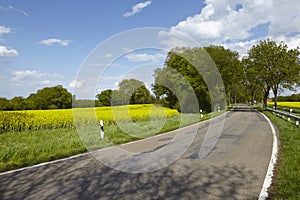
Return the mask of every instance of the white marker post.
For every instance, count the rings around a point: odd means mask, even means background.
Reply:
[[[218,112],[220,112],[220,107],[218,107]]]
[[[200,119],[203,118],[202,109],[199,110],[200,114]]]
[[[104,129],[103,120],[100,120],[100,138],[103,139],[104,137]]]
[[[299,122],[300,121],[296,120],[296,126],[299,126]]]
[[[290,109],[290,116],[292,113],[293,109]],[[288,119],[289,122],[291,120],[289,116]]]

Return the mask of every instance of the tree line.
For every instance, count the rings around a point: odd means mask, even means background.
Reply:
[[[284,42],[277,43],[271,40],[264,40],[255,45],[249,50],[247,55],[241,59],[239,53],[225,48],[222,46],[215,46],[191,48],[175,48],[168,52],[165,62],[165,67],[156,69],[154,72],[155,81],[151,89],[154,95],[152,96],[142,82],[135,80],[124,80],[119,84],[120,90],[107,90],[97,95],[98,100],[104,105],[119,105],[125,103],[144,103],[155,102],[181,111],[183,106],[186,110],[183,112],[198,112],[191,101],[191,94],[194,93],[197,99],[198,107],[206,112],[210,112],[217,107],[223,108],[227,105],[240,102],[262,102],[265,108],[271,91],[274,95],[275,108],[277,105],[277,99],[279,94],[285,89],[292,90],[300,86],[300,71],[299,48],[290,49]],[[211,94],[211,90],[224,90],[226,95],[220,93]],[[217,99],[218,105],[212,105],[212,98]],[[220,73],[223,84],[218,78],[217,73]],[[215,66],[218,70],[214,70],[212,66]],[[183,81],[187,80],[188,84]],[[280,96],[279,100],[283,99]],[[295,95],[293,99],[295,102]]]
[[[107,89],[96,95],[96,100],[75,100],[75,96],[73,96],[73,106],[78,107],[105,106],[131,104],[139,104],[156,103],[185,112],[198,112],[192,101],[192,93],[197,101],[197,107],[206,112],[210,112],[217,107],[223,108],[231,103],[262,101],[265,108],[271,90],[274,95],[275,108],[277,105],[277,100],[281,100],[285,97],[277,97],[283,89],[292,90],[300,86],[300,74],[299,47],[292,49],[282,42],[278,43],[271,40],[264,40],[253,46],[248,52],[246,56],[241,59],[239,53],[226,48],[222,46],[214,46],[190,48],[174,48],[168,52],[163,68],[157,68],[154,72],[154,76],[155,80],[151,87],[152,94],[142,81],[134,79],[125,79],[120,82],[118,90]],[[4,98],[0,98],[0,110],[43,109],[68,108],[72,108],[72,95],[65,89],[61,85],[49,88],[44,88],[31,95],[25,99],[22,97],[15,97],[10,100]],[[299,101],[298,95],[292,97],[293,101]]]
[[[5,98],[0,98],[0,110],[31,110],[50,109],[54,109],[71,108],[72,106],[72,94],[60,85],[56,85],[58,86],[50,87],[46,87],[44,88],[39,90],[35,93],[30,94],[27,98],[25,98],[21,96],[17,96],[9,100]]]

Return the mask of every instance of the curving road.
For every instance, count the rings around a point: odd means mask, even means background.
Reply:
[[[219,139],[212,151],[207,157],[200,159],[199,152],[210,122],[203,122],[198,124],[197,135],[189,149],[175,162],[168,166],[157,171],[145,173],[129,173],[116,170],[102,164],[93,158],[104,152],[108,156],[112,148],[98,152],[93,155],[86,154],[75,158],[34,167],[9,173],[0,174],[0,199],[101,199],[226,199],[258,199],[264,181],[271,155],[272,147],[272,134],[268,123],[261,114],[245,106],[240,106],[227,113],[225,123]],[[133,152],[152,152],[162,148],[172,140],[176,132],[172,132],[144,140],[124,145],[120,148]],[[196,127],[192,126],[180,131],[187,135],[191,129]]]

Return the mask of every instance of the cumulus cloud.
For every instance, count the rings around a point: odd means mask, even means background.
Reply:
[[[69,45],[71,41],[69,40],[63,40],[55,38],[48,38],[50,39],[46,39],[39,42],[37,43],[49,46],[56,44],[63,46],[67,46]]]
[[[161,53],[151,54],[142,53],[140,54],[129,54],[124,57],[127,58],[128,61],[133,62],[157,62],[161,61],[165,59],[166,55]]]
[[[52,84],[59,84],[60,82],[56,80],[61,77],[59,74],[55,73],[53,74],[49,73],[45,73],[34,70],[17,70],[12,72],[13,77],[12,75],[11,81],[16,85],[24,85],[40,86]],[[54,81],[49,81],[52,80]]]
[[[83,82],[82,81],[74,80],[73,81],[69,83],[69,87],[78,89],[82,87]]]
[[[132,7],[130,12],[123,13],[125,14],[122,16],[126,17],[130,17],[134,15],[139,12],[140,12],[145,8],[149,6],[152,2],[153,1],[144,1],[146,2],[139,3],[135,5]]]
[[[180,22],[176,25],[171,27],[169,31],[162,31],[160,35],[163,39],[162,41],[165,45],[184,46],[184,42],[177,37],[178,33],[186,34],[196,40],[201,46],[214,45],[224,45],[229,47],[233,47],[240,51],[245,52],[245,49],[251,47],[253,43],[257,42],[261,39],[271,38],[276,41],[282,40],[285,42],[287,41],[295,46],[299,46],[300,25],[300,14],[299,16],[300,5],[297,0],[292,0],[288,1],[282,0],[255,0],[251,1],[239,0],[206,0],[206,6],[202,9],[200,13],[190,17]],[[260,26],[266,27],[266,31],[265,35],[252,32]]]
[[[0,57],[17,57],[19,55],[18,51],[9,47],[5,46],[0,46]]]
[[[11,98],[15,96],[21,96],[26,97],[30,94],[42,88],[47,87],[58,85],[66,85],[66,77],[58,73],[47,73],[35,70],[26,69],[22,70],[15,70],[5,69],[5,73],[1,73],[0,84],[0,96],[5,96],[3,97]]]

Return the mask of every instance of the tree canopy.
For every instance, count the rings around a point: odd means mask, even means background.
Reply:
[[[299,85],[300,79],[299,48],[292,49],[288,49],[288,46],[282,42],[278,44],[271,40],[265,40],[254,46],[249,50],[248,55],[244,60],[244,65],[245,71],[249,80],[250,84],[255,85],[255,89],[259,86],[263,89],[264,93],[264,106],[268,105],[267,104],[267,99],[271,89],[274,95],[275,108],[277,108],[277,98],[278,94],[283,88],[292,89],[295,85]]]
[[[153,102],[153,98],[152,98],[149,90],[148,90],[143,82],[135,79],[123,79],[119,84],[119,89],[117,90],[112,90],[110,89],[102,91],[101,93],[96,95],[96,97],[98,101],[100,106],[120,105],[129,104],[145,104]]]

